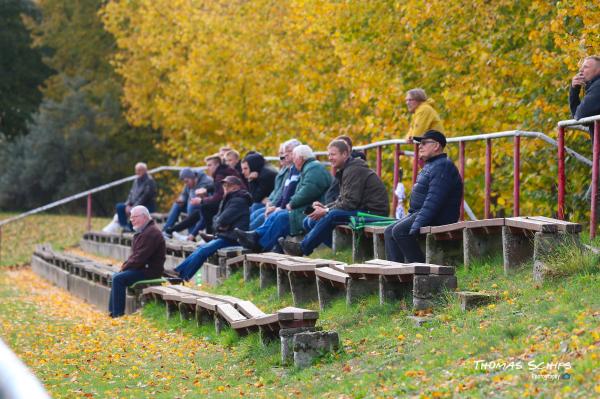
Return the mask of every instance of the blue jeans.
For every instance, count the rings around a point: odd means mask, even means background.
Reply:
[[[196,273],[207,259],[210,256],[222,248],[229,246],[238,245],[235,241],[223,238],[217,238],[197,248],[194,252],[175,268],[181,278],[187,281],[191,280]]]
[[[260,237],[259,242],[260,246],[265,250],[271,250],[276,245],[279,238],[287,236],[290,232],[289,214],[287,210],[279,210],[272,213],[260,227],[255,230]]]
[[[147,279],[143,270],[132,269],[116,273],[112,276],[112,285],[109,302],[109,311],[112,317],[118,317],[124,315],[125,310],[126,292],[126,288],[132,285],[136,282]]]
[[[262,209],[264,212],[265,204],[261,202],[254,202],[250,207],[250,214],[251,214],[256,211]]]
[[[251,213],[250,217],[250,221],[249,230],[255,230],[265,222],[264,211],[265,213],[265,207],[258,209]]]
[[[120,226],[124,228],[127,227],[131,228],[131,225],[128,219],[128,216],[126,212],[126,208],[127,204],[125,203],[118,203],[116,206],[116,212],[118,216],[118,219]],[[147,207],[150,213],[154,212],[154,207]]]
[[[355,216],[359,211],[347,211],[336,209],[332,209],[322,218],[315,222],[311,220],[307,221],[308,217],[305,218],[303,223],[305,228],[310,226],[312,223],[313,227],[309,231],[302,241],[301,246],[303,254],[310,255],[316,247],[322,243],[330,247],[332,243],[332,233],[335,226],[348,223],[351,216]]]
[[[184,204],[178,204],[176,201],[172,206],[171,210],[169,212],[167,220],[163,227],[163,231],[173,226],[177,221],[181,213],[184,209]],[[189,216],[195,210],[199,209],[199,207],[188,203],[186,211]],[[187,230],[191,232],[191,228]]]

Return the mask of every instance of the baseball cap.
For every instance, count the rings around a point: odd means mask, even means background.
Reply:
[[[446,146],[446,138],[443,133],[440,132],[436,130],[429,130],[422,136],[417,136],[413,137],[414,142],[415,141],[420,142],[425,139],[430,139],[435,141],[441,144],[442,148]]]

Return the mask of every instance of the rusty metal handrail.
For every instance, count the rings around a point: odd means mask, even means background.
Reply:
[[[593,240],[596,236],[597,222],[597,212],[596,205],[598,198],[598,187],[600,176],[599,166],[600,152],[600,115],[596,115],[577,120],[571,119],[558,122],[558,178],[558,219],[564,219],[565,213],[566,180],[565,167],[565,151],[568,151],[564,144],[565,140],[565,129],[590,131],[582,126],[592,124],[594,128],[592,133],[593,137],[592,151],[593,155],[592,159],[589,163],[592,167],[591,201],[590,220],[590,236]]]

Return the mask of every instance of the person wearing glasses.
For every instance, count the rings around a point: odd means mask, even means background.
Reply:
[[[444,134],[436,130],[429,130],[422,136],[412,137],[419,145],[418,157],[426,163],[419,174],[411,194],[408,215],[386,228],[384,233],[386,257],[390,261],[410,263],[415,262],[425,262],[425,257],[417,241],[421,227],[449,224],[457,222],[459,218],[463,183],[457,168],[444,152],[446,141]]]
[[[438,114],[432,106],[433,100],[428,98],[425,91],[420,88],[415,88],[408,91],[406,95],[406,102],[409,113],[413,114],[406,138],[409,139],[420,136],[429,130],[444,131],[441,120]]]

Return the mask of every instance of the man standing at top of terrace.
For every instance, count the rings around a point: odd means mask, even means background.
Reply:
[[[590,56],[585,58],[578,73],[573,77],[569,94],[569,103],[572,117],[577,120],[596,115],[600,115],[600,56]],[[583,98],[580,97],[582,87],[585,87],[585,94]],[[594,131],[590,129],[590,134]],[[594,126],[592,124],[587,126]]]
[[[444,152],[446,138],[440,131],[429,130],[421,137],[412,137],[419,145],[419,158],[426,162],[419,174],[412,190],[408,215],[386,228],[384,233],[386,254],[387,260],[408,263],[425,261],[425,257],[420,248],[416,238],[420,232],[420,227],[448,224],[456,222],[459,218],[463,184],[457,168]]]

